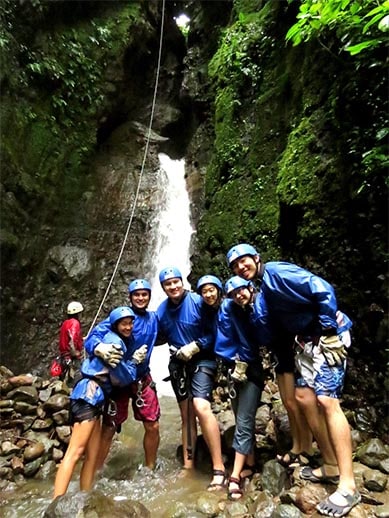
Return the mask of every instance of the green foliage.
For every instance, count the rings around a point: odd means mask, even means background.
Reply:
[[[300,5],[297,17],[298,21],[289,29],[286,35],[286,39],[292,41],[293,46],[310,40],[315,37],[319,38],[329,31],[334,31],[342,43],[342,49],[353,55],[382,46],[388,41],[385,33],[389,30],[389,0],[341,0],[303,0]]]
[[[266,30],[266,18],[268,14],[268,10],[262,10],[261,12],[248,14],[239,13],[239,20],[225,31],[220,46],[210,62],[208,70],[211,78],[214,79],[217,85],[222,86],[228,84],[237,85],[241,84],[243,80],[248,79],[253,86],[258,85],[262,76],[262,72],[260,63],[263,50],[270,44],[271,39]]]

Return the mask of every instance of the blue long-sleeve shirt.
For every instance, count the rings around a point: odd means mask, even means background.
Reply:
[[[112,390],[113,386],[126,386],[135,381],[137,373],[137,367],[135,363],[130,360],[124,360],[128,347],[128,342],[123,340],[118,334],[109,329],[101,338],[100,342],[115,344],[123,351],[124,355],[122,361],[114,368],[109,367],[99,358],[92,354],[91,356],[84,360],[81,366],[81,372],[83,377],[75,386],[70,397],[72,399],[81,399],[92,405],[101,405]]]
[[[199,345],[200,352],[193,356],[193,360],[214,360],[214,354],[213,349],[215,337],[203,307],[204,301],[198,294],[186,291],[178,304],[173,303],[169,298],[165,299],[158,307],[157,312],[160,332],[166,337],[168,344],[178,349],[185,345],[194,341]]]
[[[262,339],[265,335],[265,343],[275,335],[280,326],[285,330],[294,334],[321,335],[324,329],[335,329],[338,333],[351,327],[351,321],[346,317],[348,322],[346,326],[339,328],[336,320],[337,302],[334,289],[329,283],[320,277],[294,264],[285,262],[269,262],[264,265],[260,288],[261,297],[256,300],[254,307],[254,318],[257,325],[262,326]]]
[[[215,344],[215,352],[217,357],[227,362],[234,362],[236,358],[248,363],[259,360],[259,347],[260,343],[258,333],[251,321],[251,308],[242,308],[235,303],[231,299],[227,299],[222,302],[219,311],[217,325],[217,332]]]
[[[152,311],[140,311],[135,308],[132,308],[136,316],[131,336],[128,342],[128,347],[124,357],[125,360],[130,360],[135,351],[145,344],[147,345],[147,355],[145,360],[137,366],[136,380],[140,379],[150,372],[150,358],[157,339],[158,331],[158,320],[156,312]],[[109,318],[107,318],[94,327],[94,328],[86,340],[84,345],[88,355],[93,354],[95,347],[101,342],[104,335],[110,328]]]

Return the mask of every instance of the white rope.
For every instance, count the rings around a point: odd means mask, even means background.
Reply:
[[[120,251],[116,264],[105,293],[99,307],[94,319],[88,331],[87,336],[89,335],[95,324],[99,314],[104,304],[109,292],[118,269],[124,250],[132,223],[138,198],[144,169],[149,146],[150,139],[155,108],[161,62],[162,46],[164,26],[165,0],[162,0],[162,14],[160,36],[158,60],[157,70],[154,91],[151,114],[144,155],[136,191],[135,198],[127,228]]]

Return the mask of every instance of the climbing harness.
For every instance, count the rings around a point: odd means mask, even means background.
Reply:
[[[159,47],[158,59],[156,75],[153,98],[150,119],[147,136],[143,159],[133,205],[130,217],[119,254],[116,264],[104,295],[91,325],[87,334],[88,337],[95,324],[107,297],[118,269],[124,250],[132,223],[138,198],[147,155],[151,136],[156,100],[161,63],[162,45],[164,29],[165,0],[162,0],[162,6],[161,23]],[[84,348],[84,359],[86,355],[86,352]]]

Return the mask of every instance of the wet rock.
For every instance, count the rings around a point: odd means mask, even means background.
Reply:
[[[44,430],[48,430],[52,427],[53,423],[53,420],[49,418],[45,419],[36,419],[32,426],[32,429],[36,431]]]
[[[265,492],[259,492],[255,497],[254,502],[250,510],[254,517],[261,518],[272,518],[274,512],[276,507],[272,497]]]
[[[69,399],[67,395],[63,394],[56,394],[52,396],[43,404],[43,408],[48,411],[54,413],[60,411],[64,408],[67,408],[69,404]]]
[[[1,455],[6,456],[8,456],[20,453],[20,448],[12,442],[10,441],[5,441],[1,443]]]
[[[32,477],[36,474],[40,467],[42,462],[42,458],[39,458],[27,463],[25,463],[24,468],[24,474],[27,478]]]
[[[61,441],[67,444],[69,443],[71,434],[71,427],[69,426],[59,426],[55,429],[58,436]]]
[[[387,485],[388,479],[387,481],[387,476],[380,472],[376,470],[365,470],[363,477],[364,481],[364,485],[368,490],[378,492],[383,492]]]
[[[266,462],[264,466],[261,478],[263,490],[267,491],[274,496],[280,494],[287,484],[288,478],[287,470],[281,466],[276,460],[271,460]]]
[[[22,386],[18,387],[7,394],[8,398],[12,398],[16,401],[22,401],[33,405],[37,402],[38,396],[38,392],[35,386]]]
[[[24,374],[26,375],[13,376],[8,379],[9,383],[14,387],[26,386],[31,385],[34,383],[35,377],[30,374]]]
[[[196,508],[198,511],[206,516],[217,516],[219,513],[219,496],[210,492],[203,492],[197,500],[196,504]]]
[[[373,438],[366,442],[357,450],[356,455],[360,462],[372,468],[378,468],[381,461],[389,457],[389,448],[382,443],[382,441],[377,438]]]
[[[139,502],[129,501],[120,501],[118,502],[96,490],[88,492],[78,492],[58,497],[51,503],[45,512],[44,518],[67,518],[71,516],[84,516],[88,518],[120,518],[130,517],[135,518],[149,518],[151,515],[145,506]]]
[[[24,465],[22,459],[16,456],[14,456],[11,460],[11,468],[14,475],[16,475],[20,474],[24,472]]]
[[[274,514],[273,512],[272,518],[302,518],[303,516],[299,509],[291,505],[285,504],[279,504],[275,509]]]
[[[23,415],[31,415],[36,414],[37,409],[36,405],[30,404],[23,401],[16,401],[14,404],[14,410],[19,413]]]
[[[40,442],[36,442],[38,443],[33,443],[28,445],[24,450],[24,460],[27,462],[31,461],[41,456],[45,451],[45,446]]]
[[[383,506],[378,508],[375,512],[375,516],[378,518],[389,518],[389,504],[387,504]]]

